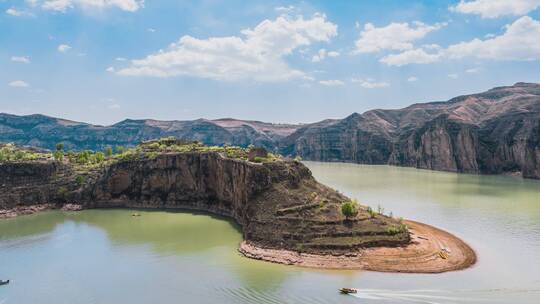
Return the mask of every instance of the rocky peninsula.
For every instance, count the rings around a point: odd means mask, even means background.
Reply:
[[[471,266],[477,260],[474,251],[462,241],[450,234],[427,225],[395,218],[360,205],[336,191],[317,182],[308,168],[298,161],[283,158],[259,148],[209,147],[196,142],[188,142],[171,137],[142,143],[134,148],[117,151],[94,152],[90,151],[64,152],[61,144],[54,153],[5,145],[0,145],[0,217],[8,217],[56,208],[75,210],[87,208],[139,208],[199,210],[232,218],[241,226],[244,238],[239,250],[247,257],[281,263],[320,268],[359,269],[400,272],[441,272],[461,269]],[[351,212],[345,213],[344,204],[352,206]]]

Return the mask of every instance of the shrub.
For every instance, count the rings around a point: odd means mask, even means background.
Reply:
[[[98,163],[102,163],[104,161],[105,157],[103,153],[101,152],[96,152],[94,155],[95,162]]]
[[[377,213],[370,207],[368,205],[367,210],[367,211],[371,218],[375,218]]]
[[[351,201],[343,203],[341,208],[342,214],[348,219],[357,216],[358,212],[358,205],[356,201],[354,200]]]
[[[393,225],[387,228],[387,233],[393,235],[394,235],[407,232],[408,228],[407,225],[403,224],[399,224],[401,225]]]
[[[76,177],[76,183],[80,186],[81,186],[85,183],[86,179],[86,177],[82,175],[80,175]]]
[[[107,146],[105,149],[105,152],[104,150],[105,155],[107,158],[112,156],[113,152],[112,148],[111,146]]]
[[[268,161],[268,159],[264,157],[257,157],[259,156],[253,158],[253,162],[258,163],[262,163]]]
[[[301,162],[302,161],[302,157],[298,156],[296,156],[293,160],[296,162]]]
[[[64,157],[62,150],[56,150],[53,154],[54,159],[57,161],[62,161],[63,159],[63,155]]]
[[[117,146],[116,148],[116,152],[119,154],[123,154],[126,150],[125,147],[121,146]]]
[[[61,143],[57,143],[56,146],[56,151],[63,151],[64,149],[64,144],[60,142]]]

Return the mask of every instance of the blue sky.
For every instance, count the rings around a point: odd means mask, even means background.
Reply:
[[[377,108],[400,108],[412,103],[448,99],[457,95],[478,92],[500,85],[510,85],[518,81],[540,82],[540,0],[371,1],[217,1],[61,0],[36,0],[20,1],[0,0],[0,112],[19,114],[39,113],[98,124],[111,124],[126,118],[185,119],[232,117],[277,122],[312,122],[328,118],[342,118],[352,113]]]

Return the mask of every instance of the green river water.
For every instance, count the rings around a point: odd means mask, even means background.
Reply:
[[[415,303],[540,303],[540,181],[504,176],[481,176],[447,173],[383,166],[306,162],[318,180],[372,207],[383,206],[386,212],[434,225],[454,233],[470,244],[477,252],[480,261],[468,270],[441,274],[396,274],[356,271],[326,271],[274,264],[242,258],[236,251],[242,236],[237,226],[227,219],[189,212],[139,211],[142,217],[131,217],[132,210],[87,210],[80,212],[52,211],[0,221],[0,279],[11,279],[11,284],[0,287],[0,304],[119,303]],[[337,293],[338,287],[355,287],[361,290],[356,296],[344,296]]]

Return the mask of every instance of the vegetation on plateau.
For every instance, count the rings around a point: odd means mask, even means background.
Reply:
[[[161,138],[161,139],[144,142],[137,146],[128,148],[123,146],[107,147],[102,151],[83,150],[79,151],[66,151],[64,143],[58,143],[53,152],[38,152],[28,148],[19,147],[11,143],[5,144],[0,144],[0,162],[43,160],[49,160],[53,159],[58,162],[68,162],[71,164],[82,166],[98,166],[108,162],[112,162],[121,160],[138,159],[153,159],[162,153],[212,152],[221,153],[224,157],[259,163],[263,163],[281,160],[281,156],[266,152],[255,154],[249,153],[259,148],[250,145],[246,148],[234,146],[206,146],[199,142],[182,140],[174,137]]]

